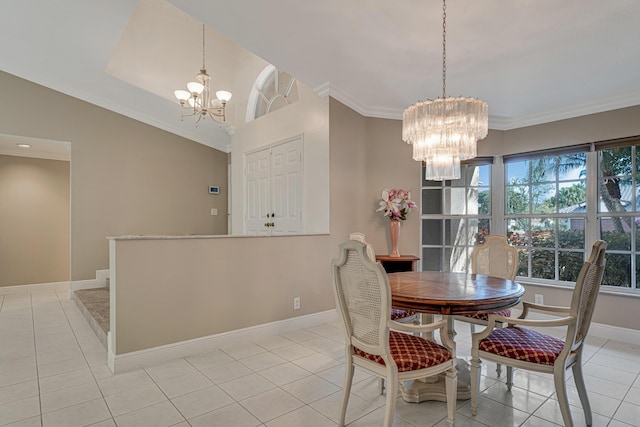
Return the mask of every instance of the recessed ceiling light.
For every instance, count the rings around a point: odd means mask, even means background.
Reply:
[[[18,143],[17,146],[21,148],[30,148],[31,146],[30,144],[20,143]]]

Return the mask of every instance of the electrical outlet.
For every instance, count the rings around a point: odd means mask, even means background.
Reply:
[[[543,295],[541,294],[535,294],[535,303],[540,305],[544,304],[543,299]]]
[[[296,310],[300,309],[300,297],[294,297],[293,302],[293,306],[294,310]]]

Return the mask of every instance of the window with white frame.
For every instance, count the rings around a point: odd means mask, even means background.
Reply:
[[[575,281],[584,261],[585,235],[588,202],[587,197],[587,156],[584,150],[572,153],[543,155],[537,154],[504,158],[505,180],[505,212],[506,232],[508,239],[518,250],[519,259],[517,276],[536,279],[571,282]]]
[[[470,254],[473,246],[483,241],[483,235],[490,234],[491,224],[491,180],[492,158],[477,158],[470,162],[461,165],[461,179],[446,181],[422,181],[421,194],[421,210],[422,270],[465,272],[470,271]],[[421,174],[424,178],[424,166]]]
[[[463,166],[461,179],[453,181],[422,181],[421,214],[422,270],[470,271],[470,251],[490,232],[506,234],[511,244],[517,247],[519,256],[518,280],[534,283],[573,284],[594,241],[599,238],[607,242],[606,266],[602,285],[610,290],[640,291],[640,136],[507,156],[503,158],[504,167],[483,158]]]
[[[247,109],[247,122],[253,120],[298,101],[298,92],[296,78],[270,64],[259,74],[255,81],[250,94]]]
[[[640,198],[638,193],[640,189],[640,145],[627,145],[629,143],[640,144],[640,138],[636,138],[629,141],[617,141],[596,143],[596,151],[598,166],[598,176],[599,184],[597,190],[598,210],[597,215],[600,238],[608,243],[606,255],[606,266],[602,285],[625,288],[640,289],[638,282],[640,275]]]

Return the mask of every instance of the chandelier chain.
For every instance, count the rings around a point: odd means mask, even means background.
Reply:
[[[425,175],[425,180],[434,180],[439,181],[460,179],[460,161],[477,157],[477,140],[487,137],[488,129],[488,107],[486,102],[474,98],[464,97],[448,98],[446,88],[446,0],[442,0],[442,98],[419,102],[407,108],[403,114],[402,140],[413,145],[413,160],[424,161]]]
[[[442,16],[443,20],[442,29],[443,30],[442,45],[443,56],[442,61],[442,94],[443,92],[442,98],[445,99],[446,97],[446,0],[443,0],[443,4],[442,8],[443,12]]]
[[[203,58],[203,62],[202,69],[205,69],[205,26],[203,23],[202,30],[202,36]]]
[[[206,71],[206,31],[205,24],[202,24],[202,66],[195,80],[187,83],[187,90],[180,89],[173,92],[180,104],[181,120],[185,117],[189,116],[193,116],[197,127],[200,120],[209,117],[220,124],[226,121],[226,117],[225,110],[227,102],[231,99],[232,95],[230,91],[220,90],[215,92],[216,99],[211,98],[212,93],[211,88],[211,78]]]

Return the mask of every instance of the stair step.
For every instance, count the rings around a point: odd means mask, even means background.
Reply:
[[[108,288],[97,288],[95,289],[85,289],[75,291],[73,297],[77,305],[102,344],[107,348],[107,334],[110,328],[110,297]]]

